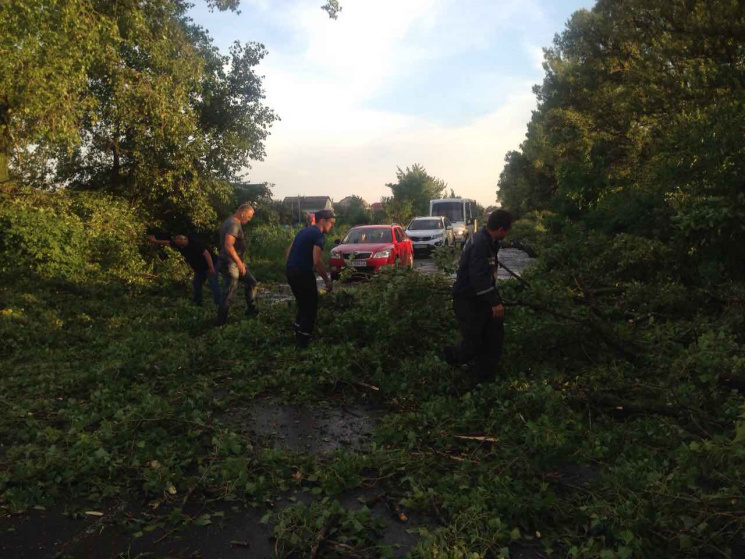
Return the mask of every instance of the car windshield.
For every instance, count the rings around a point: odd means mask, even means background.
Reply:
[[[373,229],[354,229],[350,230],[343,240],[343,244],[357,244],[380,243],[387,243],[392,242],[391,228],[375,228]]]
[[[464,222],[463,207],[463,202],[452,202],[437,202],[432,204],[432,209],[431,214],[437,216],[443,216],[448,218],[452,222]]]
[[[415,220],[410,223],[408,230],[429,230],[442,229],[441,220],[437,219],[424,219],[420,220]]]

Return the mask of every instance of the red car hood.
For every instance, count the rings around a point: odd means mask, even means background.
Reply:
[[[388,250],[393,248],[393,243],[357,243],[351,244],[339,244],[334,250],[334,252],[348,253],[353,252],[376,252],[382,250]]]

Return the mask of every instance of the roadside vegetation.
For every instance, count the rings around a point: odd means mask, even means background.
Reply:
[[[426,558],[557,557],[742,557],[745,553],[745,327],[743,149],[743,16],[738,2],[599,1],[593,9],[578,11],[546,54],[546,74],[524,144],[508,156],[497,196],[518,218],[508,242],[538,257],[521,279],[500,284],[507,309],[505,351],[498,382],[472,388],[467,370],[450,368],[438,354],[456,335],[447,275],[396,271],[321,296],[317,337],[304,354],[291,347],[293,305],[263,303],[258,320],[237,316],[224,329],[213,329],[214,310],[190,304],[188,270],[176,253],[146,243],[151,227],[211,234],[239,200],[257,204],[257,219],[247,227],[249,265],[262,283],[282,281],[285,249],[294,235],[268,185],[244,184],[239,174],[248,159],[263,158],[263,142],[277,116],[266,106],[256,67],[266,52],[261,44],[236,45],[226,58],[213,49],[209,36],[186,17],[184,1],[129,3],[12,1],[0,8],[5,58],[0,74],[0,495],[1,547],[21,532],[37,538],[34,513],[52,511],[90,527],[86,535],[124,533],[124,557],[138,541],[143,553],[253,511],[272,533],[272,553],[282,557],[382,557],[399,553],[385,533],[393,524],[416,534],[409,556]],[[333,409],[374,419],[371,441],[328,452],[292,451],[256,431],[247,416],[259,404]],[[398,172],[384,215],[403,222],[446,184],[417,166]],[[454,253],[436,251],[437,266],[451,273]],[[327,252],[344,232],[341,222],[327,240]],[[237,1],[208,1],[216,9],[236,9]],[[357,203],[352,214],[370,219]],[[335,18],[337,1],[324,7]]]
[[[665,244],[627,235],[608,238],[556,217],[544,221],[545,231],[531,233],[541,257],[524,277],[530,288],[513,280],[502,284],[508,312],[504,367],[497,384],[471,390],[466,371],[452,369],[437,357],[441,346],[455,336],[446,279],[402,271],[322,297],[318,338],[307,354],[298,355],[290,345],[293,310],[284,303],[263,306],[259,320],[236,320],[222,330],[211,329],[212,311],[191,306],[186,283],[163,283],[137,273],[116,280],[96,266],[86,278],[42,277],[43,269],[3,282],[0,321],[5,350],[2,360],[2,504],[6,520],[31,509],[62,503],[73,518],[91,510],[123,510],[143,501],[151,504],[150,513],[116,517],[134,540],[148,534],[177,536],[188,527],[219,521],[209,515],[223,502],[260,506],[274,530],[280,555],[308,556],[326,523],[332,544],[324,547],[323,555],[378,557],[392,551],[376,540],[383,525],[416,513],[427,520],[417,525],[419,540],[411,554],[420,557],[495,557],[528,548],[544,555],[622,557],[653,554],[684,556],[736,555],[742,550],[745,410],[743,406],[743,285],[733,282],[692,289]],[[298,454],[271,447],[234,418],[257,398],[308,406],[365,404],[382,410],[369,448],[321,454]],[[372,486],[396,514],[373,516],[366,504],[346,508],[337,503],[346,493]],[[273,511],[271,504],[296,489],[312,498]],[[195,517],[188,505],[203,503]],[[113,251],[107,258],[128,258]]]

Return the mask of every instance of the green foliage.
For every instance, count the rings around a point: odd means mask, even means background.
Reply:
[[[456,337],[447,279],[408,271],[392,272],[321,297],[317,335],[306,353],[296,353],[291,344],[292,307],[264,302],[259,319],[233,319],[224,329],[211,329],[212,311],[190,306],[187,289],[123,291],[103,284],[36,283],[23,275],[0,290],[0,330],[6,349],[1,366],[3,456],[0,460],[0,500],[12,510],[80,498],[95,502],[110,498],[167,503],[188,494],[192,500],[242,500],[261,506],[292,489],[311,499],[268,515],[282,553],[307,553],[327,520],[334,540],[350,547],[326,547],[324,552],[378,557],[387,550],[379,542],[382,516],[367,504],[340,506],[346,491],[371,484],[387,496],[382,511],[398,506],[439,520],[417,528],[420,538],[413,557],[491,557],[532,546],[546,555],[628,557],[654,554],[697,557],[738,547],[743,532],[743,398],[741,394],[745,322],[742,285],[720,284],[709,294],[687,287],[667,245],[627,234],[610,238],[551,215],[527,219],[543,228],[539,260],[525,275],[531,290],[509,281],[501,285],[507,308],[507,336],[500,380],[494,385],[469,390],[466,372],[441,362],[437,352]],[[323,455],[286,453],[251,433],[245,414],[258,396],[311,405],[367,398],[357,383],[380,388],[374,395],[382,409],[371,448]],[[279,228],[253,240],[254,250],[282,243]],[[487,435],[496,443],[457,439],[462,435]],[[180,522],[209,523],[209,515]]]
[[[429,215],[429,203],[431,199],[441,198],[444,190],[447,186],[445,182],[428,174],[423,166],[416,164],[411,167],[407,167],[405,171],[398,167],[397,172],[397,182],[388,184],[393,194],[392,200],[384,201],[384,210],[389,219],[394,219],[399,223],[405,224],[414,216]]]
[[[337,217],[337,223],[342,223],[351,226],[368,224],[373,223],[373,214],[366,202],[360,196],[350,196],[343,205],[336,204],[335,213]]]
[[[42,278],[50,279],[81,280],[141,282],[146,263],[139,252],[135,239],[144,238],[145,227],[141,218],[120,200],[107,196],[69,192],[45,193],[26,188],[6,190],[0,197],[0,252],[8,256],[3,259],[2,271],[16,274],[30,271]]]
[[[285,254],[298,230],[288,226],[270,225],[260,225],[248,225],[246,232],[246,244],[247,262],[252,272],[260,282],[272,281],[285,281],[285,265],[286,261]]]
[[[357,548],[365,549],[364,555],[359,556],[373,558],[392,557],[391,547],[376,545],[376,537],[381,530],[383,524],[381,518],[372,516],[372,511],[366,507],[356,510],[345,509],[338,502],[325,498],[319,502],[310,505],[294,504],[284,509],[276,515],[274,533],[281,544],[278,550],[279,557],[286,557],[311,549],[316,542],[318,533],[326,527],[326,537],[342,545],[336,547],[327,545],[328,550],[324,555],[331,557],[348,557],[349,550]]]
[[[9,32],[3,35],[2,55],[9,63],[3,67],[0,113],[0,153],[12,149],[12,169],[25,183],[44,186],[66,184],[67,188],[104,190],[147,208],[150,213],[171,226],[207,225],[216,219],[212,205],[229,200],[230,187],[250,159],[262,159],[268,130],[277,116],[263,104],[262,79],[253,71],[267,53],[263,45],[235,43],[226,57],[220,54],[205,31],[186,17],[187,3],[177,0],[122,4],[81,0],[64,4],[42,0],[30,4],[23,2],[4,3],[0,11],[0,21]],[[213,4],[222,9],[236,7],[234,2]]]
[[[741,5],[724,0],[712,2],[623,1],[600,1],[591,9],[576,12],[545,55],[546,74],[542,85],[536,88],[539,106],[532,119],[520,150],[508,153],[497,194],[503,205],[520,215],[531,210],[552,209],[571,218],[582,218],[603,231],[632,233],[671,242],[682,257],[693,255],[692,266],[701,266],[705,274],[724,273],[734,276],[742,273],[743,201],[741,190],[744,157],[741,135],[745,94],[740,78],[745,68],[738,46],[744,27]]]

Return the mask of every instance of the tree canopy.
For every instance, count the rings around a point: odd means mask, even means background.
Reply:
[[[250,161],[264,158],[264,142],[277,115],[264,105],[262,81],[255,69],[267,52],[262,44],[235,42],[228,55],[221,55],[205,30],[194,24],[186,15],[187,3],[180,0],[155,0],[140,3],[79,0],[64,3],[51,0],[11,0],[0,7],[0,25],[3,29],[0,50],[4,63],[0,72],[0,151],[10,156],[11,171],[27,183],[48,187],[64,185],[71,188],[106,191],[148,209],[152,215],[165,221],[185,217],[194,224],[205,224],[214,218],[213,204],[230,198],[231,186]],[[208,1],[214,9],[236,9],[237,1]]]
[[[740,2],[689,0],[600,0],[593,9],[575,12],[564,31],[545,52],[545,79],[535,90],[539,102],[519,151],[508,152],[497,195],[503,205],[519,213],[550,208],[575,217],[583,216],[615,231],[636,231],[679,241],[685,250],[710,254],[731,263],[745,258],[741,242],[745,212],[745,147],[741,140],[745,129],[745,15]]]
[[[398,168],[397,173],[397,182],[386,184],[391,190],[398,209],[396,210],[399,214],[407,202],[411,204],[410,211],[415,215],[429,215],[429,200],[441,198],[447,186],[444,181],[428,174],[423,166],[415,164],[405,170]]]

